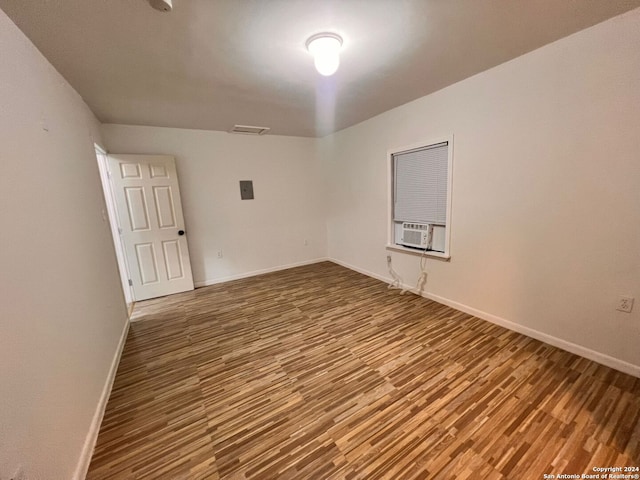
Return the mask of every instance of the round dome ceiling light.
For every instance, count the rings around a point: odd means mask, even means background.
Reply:
[[[171,12],[172,10],[172,0],[149,0],[150,5],[155,9],[158,10],[162,12]]]
[[[306,45],[307,49],[314,57],[314,63],[317,70],[322,76],[329,76],[334,74],[337,70],[339,66],[339,54],[343,41],[339,35],[325,32],[314,35],[307,40]]]

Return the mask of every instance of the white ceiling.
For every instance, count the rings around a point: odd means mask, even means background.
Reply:
[[[154,11],[145,0],[0,0],[0,6],[76,89],[102,122],[217,130],[228,130],[235,124],[268,126],[275,135],[323,136],[420,97],[606,19],[640,6],[640,0],[174,0],[173,13]],[[344,43],[340,69],[334,77],[324,78],[315,72],[312,59],[303,45],[308,37],[323,30],[342,34]]]

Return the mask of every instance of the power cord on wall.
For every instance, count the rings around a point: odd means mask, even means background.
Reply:
[[[418,278],[416,286],[416,290],[419,295],[422,295],[423,290],[427,280],[426,262],[427,258],[425,255],[428,249],[424,249],[420,258],[420,274]]]
[[[389,273],[393,279],[392,282],[388,285],[388,289],[392,290],[397,289],[401,290],[400,295],[404,294],[407,290],[402,286],[402,280],[399,276],[394,270],[392,266],[392,262],[391,255],[387,255],[387,264]]]
[[[404,287],[400,276],[395,271],[392,266],[391,255],[387,255],[387,264],[389,273],[393,279],[387,288],[391,290],[396,289],[401,290],[400,293],[402,295],[410,290]],[[416,292],[418,295],[422,295],[424,287],[426,284],[428,273],[426,270],[426,262],[427,258],[425,255],[428,249],[424,249],[420,258],[420,273],[416,285]]]

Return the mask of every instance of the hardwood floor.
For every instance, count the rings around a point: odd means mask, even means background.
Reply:
[[[213,286],[136,305],[135,315],[143,321],[132,324],[89,471],[88,479],[428,479],[542,479],[544,474],[593,474],[593,467],[640,466],[640,380],[415,295],[400,295],[382,283],[328,262]]]

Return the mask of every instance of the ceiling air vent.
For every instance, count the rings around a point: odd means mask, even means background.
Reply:
[[[243,125],[235,125],[230,131],[230,133],[242,134],[253,135],[263,135],[267,133],[271,128],[267,127],[251,126]]]

